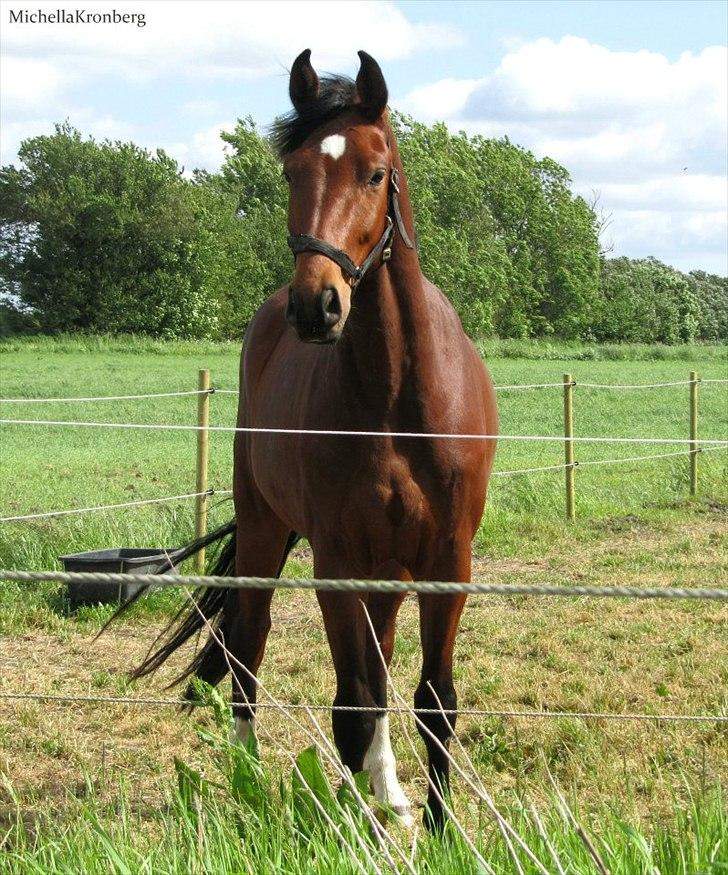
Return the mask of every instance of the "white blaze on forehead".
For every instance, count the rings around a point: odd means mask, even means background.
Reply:
[[[336,160],[342,156],[346,148],[346,140],[344,136],[340,134],[333,134],[323,139],[320,145],[320,150],[322,154],[329,156]]]

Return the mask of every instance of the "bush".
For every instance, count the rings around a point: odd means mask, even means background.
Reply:
[[[144,332],[164,337],[206,337],[217,331],[217,293],[208,280],[216,257],[215,238],[208,231],[208,218],[191,183],[183,179],[175,162],[159,150],[154,156],[132,144],[88,141],[68,125],[58,125],[54,134],[24,141],[19,152],[21,168],[5,167],[0,172],[0,197],[4,230],[0,262],[5,285],[13,289],[25,307],[31,308],[40,330],[50,332],[78,329],[94,331]]]

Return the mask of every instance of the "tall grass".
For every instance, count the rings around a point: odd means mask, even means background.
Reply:
[[[56,875],[61,873],[179,875],[185,873],[326,873],[341,875],[395,871],[431,875],[499,873],[594,875],[604,866],[613,875],[717,875],[728,870],[728,818],[719,789],[704,796],[690,796],[688,807],[676,802],[673,817],[641,826],[621,816],[618,802],[583,814],[558,788],[537,802],[516,794],[494,819],[482,808],[472,808],[447,825],[444,835],[431,835],[418,828],[413,835],[391,824],[386,835],[370,815],[376,805],[369,795],[365,773],[334,787],[317,745],[304,750],[292,763],[290,771],[270,769],[259,760],[255,747],[226,742],[227,712],[213,702],[214,723],[198,726],[199,737],[210,751],[205,775],[181,761],[176,761],[176,784],[166,785],[164,802],[153,806],[135,797],[130,783],[121,781],[108,802],[101,799],[97,779],[87,773],[82,787],[58,810],[42,804],[26,811],[6,783],[9,798],[0,835],[1,870],[8,875]],[[506,835],[498,818],[506,819],[510,830]]]

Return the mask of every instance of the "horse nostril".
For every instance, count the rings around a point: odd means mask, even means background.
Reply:
[[[326,287],[321,294],[321,305],[324,321],[327,327],[332,327],[340,321],[342,313],[341,301],[337,290],[333,287]]]

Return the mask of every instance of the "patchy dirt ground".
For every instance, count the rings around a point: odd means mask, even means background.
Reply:
[[[728,608],[724,603],[473,597],[465,608],[457,652],[456,681],[463,709],[607,711],[621,713],[728,715]],[[728,785],[728,724],[714,721],[688,723],[502,717],[463,714],[457,732],[487,786],[496,793],[544,787],[544,763],[583,806],[615,798],[638,814],[654,814],[687,786]],[[141,805],[161,803],[175,755],[204,768],[206,751],[194,732],[194,722],[208,719],[201,711],[191,718],[165,706],[0,699],[0,768],[26,812],[86,794],[90,783],[110,800],[123,780]],[[559,546],[536,562],[475,559],[473,579],[649,585],[728,585],[725,516],[715,511],[698,520],[649,527],[627,518],[595,531],[593,541]],[[0,691],[108,697],[175,697],[163,689],[191,652],[181,654],[151,681],[129,687],[124,673],[141,659],[162,622],[137,618],[115,625],[98,640],[67,623],[55,634],[32,632],[0,639]],[[312,593],[279,592],[274,601],[274,625],[260,679],[273,696],[284,702],[327,705],[333,697],[333,673],[315,599]],[[410,702],[419,668],[416,599],[410,596],[403,605],[392,671],[398,690]],[[308,744],[305,733],[291,720],[267,708],[259,714],[262,754],[285,765],[281,750],[299,751]],[[425,783],[397,719],[393,719],[400,775],[414,799],[423,800]],[[0,813],[11,808],[10,788],[0,786]],[[459,805],[471,805],[458,787]],[[298,551],[296,561],[307,562],[306,551]],[[317,715],[328,730],[328,714]],[[291,715],[306,722],[302,711]]]

